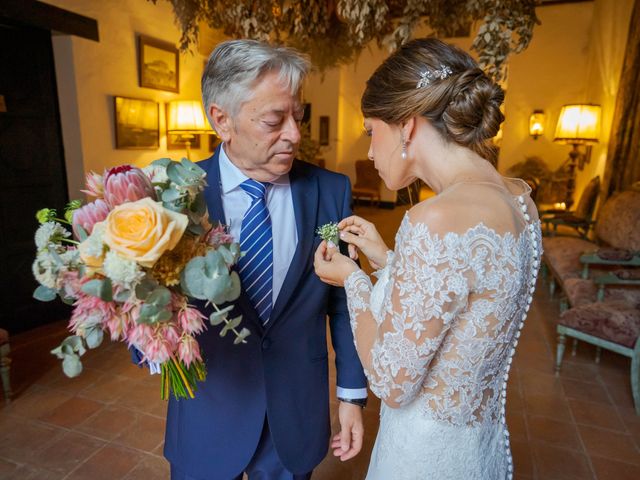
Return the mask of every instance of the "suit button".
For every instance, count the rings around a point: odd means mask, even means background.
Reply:
[[[271,339],[267,338],[264,338],[262,342],[262,349],[264,350],[268,350],[270,347],[272,343]]]

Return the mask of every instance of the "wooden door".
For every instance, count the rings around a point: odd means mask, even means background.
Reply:
[[[0,24],[0,96],[0,154],[0,325],[14,333],[57,320],[68,315],[69,309],[59,301],[44,303],[33,300],[32,294],[37,285],[31,272],[31,266],[35,256],[34,232],[39,227],[34,215],[38,209],[46,207],[56,208],[61,213],[67,201],[66,176],[60,125],[51,36],[51,31]]]

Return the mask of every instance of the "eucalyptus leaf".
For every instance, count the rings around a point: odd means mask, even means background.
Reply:
[[[140,300],[145,301],[152,291],[156,288],[158,284],[153,280],[148,277],[144,279],[136,286],[135,291],[136,298]]]
[[[97,348],[101,344],[103,340],[104,334],[102,329],[98,327],[91,327],[87,332],[85,336],[85,340],[87,345],[90,349]]]
[[[170,158],[168,158],[164,157],[166,158],[161,158],[153,161],[150,165],[163,167],[166,168],[170,163],[171,165],[172,161]]]
[[[239,317],[235,317],[227,322],[220,332],[220,336],[222,337],[226,336],[227,333],[240,325],[242,318],[241,316],[237,316]]]
[[[165,190],[162,194],[162,201],[165,202],[173,202],[181,198],[185,195],[174,188],[170,188]]]
[[[43,285],[39,285],[35,290],[32,297],[38,300],[47,302],[55,299],[57,294],[56,290],[50,288]]]
[[[84,284],[80,289],[85,293],[99,298],[106,302],[111,302],[113,299],[112,294],[113,292],[111,282],[108,278],[102,280],[98,279],[94,279]]]
[[[242,328],[242,329],[234,341],[234,345],[235,344],[245,343],[246,339],[250,334],[250,331],[246,328]]]
[[[79,224],[75,224],[74,226],[78,236],[78,238],[81,242],[87,239],[89,235],[87,231]]]
[[[63,371],[67,377],[73,378],[78,376],[82,371],[82,363],[77,355],[72,354],[70,355],[65,355],[62,364]]]
[[[152,304],[160,307],[165,307],[170,303],[171,299],[171,293],[169,289],[163,286],[157,286],[144,301],[148,304]]]
[[[212,313],[209,318],[211,325],[215,326],[220,324],[224,322],[227,317],[228,313],[233,309],[233,306],[228,306],[220,310]]]
[[[114,299],[118,302],[123,303],[129,300],[132,294],[133,293],[129,290],[123,289],[125,290],[118,290],[114,296]]]

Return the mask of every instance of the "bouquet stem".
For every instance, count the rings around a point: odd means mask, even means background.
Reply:
[[[161,369],[161,398],[166,401],[169,396],[169,392],[172,391],[176,399],[183,398],[189,398],[193,399],[195,397],[196,383],[205,379],[206,373],[203,361],[195,361],[188,368],[179,360],[172,356],[170,360],[162,364]]]

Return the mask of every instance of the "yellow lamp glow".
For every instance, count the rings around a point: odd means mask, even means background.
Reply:
[[[585,104],[576,104],[574,105],[566,105],[562,107],[556,128],[554,141],[559,143],[574,144],[582,144],[597,143],[600,130],[601,107],[599,105]]]
[[[167,110],[167,134],[177,134],[185,144],[187,152],[187,158],[190,159],[190,148],[194,135],[205,134],[214,134],[206,118],[200,101],[181,100],[169,102]]]
[[[568,209],[572,206],[575,186],[576,167],[581,171],[590,159],[590,148],[587,148],[587,153],[579,152],[578,145],[590,145],[597,142],[600,130],[601,106],[592,104],[570,104],[562,107],[557,124],[554,141],[560,143],[573,145],[567,164],[567,172],[568,176],[566,198],[565,202]]]
[[[529,119],[529,134],[535,139],[544,134],[545,115],[542,110],[534,110]]]

